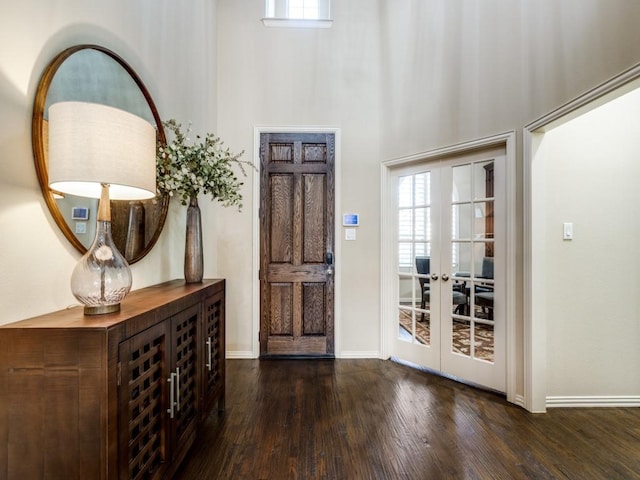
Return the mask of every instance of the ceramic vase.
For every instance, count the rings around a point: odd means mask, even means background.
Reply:
[[[196,197],[191,197],[187,210],[185,248],[184,274],[186,283],[198,283],[202,282],[203,276],[203,251],[202,236],[201,213]]]

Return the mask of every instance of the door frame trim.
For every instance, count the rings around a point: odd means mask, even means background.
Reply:
[[[259,334],[260,330],[260,283],[259,279],[260,259],[260,166],[260,134],[265,133],[325,133],[334,134],[335,140],[334,179],[334,206],[335,210],[334,229],[334,324],[334,358],[340,358],[341,354],[340,327],[341,313],[341,239],[338,235],[341,231],[341,216],[340,212],[341,198],[341,129],[337,127],[317,126],[254,126],[254,143],[253,162],[257,172],[253,176],[253,187],[252,218],[253,224],[252,233],[253,237],[252,272],[252,358],[260,358]]]
[[[502,146],[505,150],[506,183],[505,194],[506,220],[506,296],[505,300],[506,310],[505,356],[506,360],[506,395],[508,401],[522,406],[522,397],[517,395],[517,372],[519,363],[516,331],[517,255],[516,158],[516,132],[512,130],[499,134],[385,161],[381,165],[381,238],[380,263],[381,267],[380,306],[381,317],[380,328],[380,358],[386,359],[390,358],[391,340],[395,326],[394,313],[395,305],[390,305],[387,293],[392,291],[392,278],[387,253],[393,240],[390,223],[391,213],[387,200],[390,190],[389,182],[392,168],[413,163],[435,161],[441,158],[453,155],[460,155],[473,150]]]

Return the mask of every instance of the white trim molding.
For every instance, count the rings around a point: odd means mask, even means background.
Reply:
[[[225,358],[228,359],[254,359],[256,358],[253,351],[227,351],[226,354]]]
[[[518,355],[516,328],[517,321],[516,312],[516,265],[517,261],[516,254],[517,229],[516,220],[516,134],[514,130],[503,133],[383,162],[381,166],[381,241],[380,260],[381,270],[380,303],[381,318],[380,327],[380,358],[386,359],[390,358],[391,349],[390,340],[394,326],[393,313],[396,305],[390,305],[386,292],[391,291],[391,273],[386,253],[391,242],[388,205],[390,172],[392,168],[417,162],[433,161],[446,156],[461,154],[475,150],[493,147],[504,147],[506,157],[506,271],[506,369],[506,395],[509,402],[522,405],[521,397],[516,396]]]
[[[536,196],[536,190],[541,184],[544,165],[535,165],[535,153],[541,138],[545,132],[638,87],[640,83],[640,63],[590,90],[581,96],[565,104],[527,125],[523,129],[523,205],[524,233],[523,271],[524,345],[524,386],[525,408],[532,412],[545,412],[547,406],[586,406],[591,400],[584,402],[578,399],[597,399],[593,402],[601,404],[608,402],[600,399],[636,398],[634,397],[547,397],[546,329],[544,283],[546,275],[544,264],[544,247],[540,241],[545,206]]]
[[[525,408],[525,403],[524,396],[519,394],[516,394],[514,398],[513,403],[523,408]]]
[[[342,217],[336,213],[341,211],[341,129],[337,127],[317,126],[254,126],[254,146],[253,161],[258,173],[253,176],[253,270],[252,277],[253,299],[252,358],[259,358],[260,354],[259,334],[260,330],[260,284],[259,279],[260,255],[260,133],[330,133],[335,135],[335,155],[334,170],[335,192],[335,213],[334,225],[336,235],[334,239],[334,261],[335,265],[334,274],[334,351],[336,359],[340,357],[341,338],[340,334],[341,312],[341,239],[337,234],[342,229]]]
[[[339,357],[336,355],[337,358],[346,359],[380,359],[380,351],[342,351]]]
[[[571,407],[581,407],[585,408],[602,407],[614,407],[619,408],[640,407],[640,396],[548,396],[546,399],[546,405],[548,408]]]

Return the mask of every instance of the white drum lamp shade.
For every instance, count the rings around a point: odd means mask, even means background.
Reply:
[[[49,162],[48,167],[50,188],[63,193],[100,199],[97,221],[96,236],[92,245],[76,266],[71,277],[71,290],[78,300],[85,305],[84,314],[111,313],[120,309],[120,302],[129,292],[132,284],[131,271],[126,261],[115,246],[111,237],[110,199],[137,200],[152,198],[156,193],[156,130],[149,122],[128,112],[105,105],[81,102],[61,102],[49,106]]]
[[[156,194],[156,171],[155,167],[156,139],[155,128],[147,121],[128,112],[105,105],[81,102],[61,102],[49,106],[49,186],[54,190],[83,197],[100,198],[102,184],[110,185],[110,199],[135,200],[153,198]]]

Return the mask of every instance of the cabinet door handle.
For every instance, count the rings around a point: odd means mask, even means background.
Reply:
[[[180,388],[180,368],[176,366],[176,408],[179,413],[180,409],[180,399],[181,395]]]
[[[169,407],[166,412],[170,414],[170,418],[173,419],[174,417],[175,394],[174,385],[174,377],[176,374],[172,372],[167,380],[169,384],[170,400],[169,404],[171,405]]]
[[[212,338],[210,337],[209,336],[206,342],[207,348],[207,354],[208,362],[206,366],[210,372],[212,369]]]

